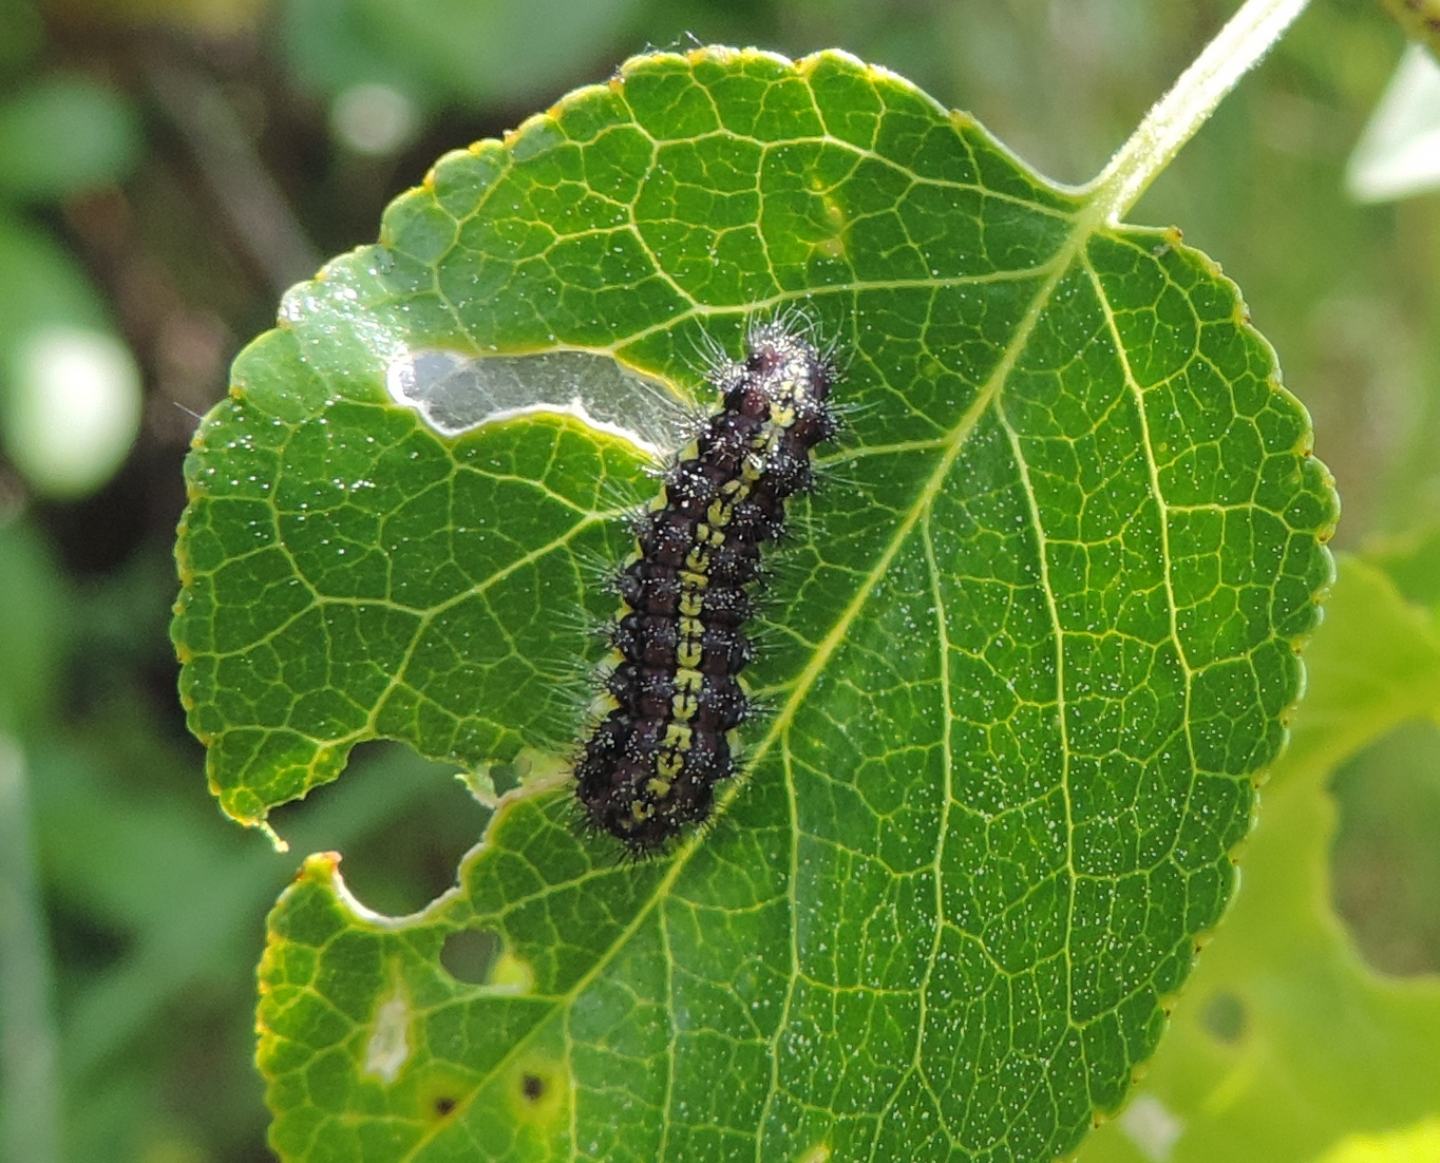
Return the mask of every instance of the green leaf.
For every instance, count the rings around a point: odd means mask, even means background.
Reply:
[[[580,90],[506,139],[449,155],[386,215],[380,244],[339,259],[287,298],[279,325],[237,360],[232,397],[203,423],[189,464],[176,631],[192,728],[208,744],[210,781],[225,810],[246,822],[336,776],[355,742],[382,735],[474,770],[514,762],[532,775],[506,797],[453,892],[410,919],[378,918],[346,893],[333,855],[313,857],[272,914],[259,1014],[275,1146],[285,1158],[941,1158],[1035,1159],[1074,1148],[1097,1113],[1117,1107],[1234,883],[1230,852],[1250,828],[1256,776],[1277,753],[1302,678],[1295,647],[1315,625],[1336,504],[1301,407],[1285,390],[1231,283],[1173,232],[1108,226],[1097,201],[1038,179],[965,115],[948,113],[897,77],[833,52],[793,63],[755,51],[638,57],[609,84]],[[750,683],[774,710],[742,731],[746,773],[721,794],[715,826],[657,861],[622,863],[603,838],[577,837],[565,775],[589,666],[604,650],[585,625],[615,608],[593,565],[627,552],[620,508],[653,491],[638,433],[654,432],[664,393],[707,404],[703,351],[737,352],[747,318],[797,306],[844,355],[853,420],[813,497],[799,505],[767,599],[772,632]],[[489,965],[449,974],[458,933],[494,950]]]
[[[1169,1159],[1174,1163],[1231,1158],[1241,1143],[1248,1157],[1286,1163],[1320,1158],[1351,1159],[1356,1124],[1373,1132],[1403,1132],[1435,1116],[1434,1047],[1440,1039],[1440,984],[1434,977],[1402,979],[1379,974],[1360,957],[1332,905],[1330,854],[1335,828],[1335,806],[1325,784],[1334,768],[1399,725],[1418,716],[1440,721],[1440,630],[1432,616],[1405,602],[1389,578],[1362,559],[1346,557],[1323,626],[1308,654],[1311,691],[1297,716],[1294,742],[1267,785],[1262,823],[1242,853],[1247,883],[1214,943],[1201,959],[1170,1032],[1134,1102],[1115,1124],[1104,1127],[1080,1155],[1084,1163]],[[1430,1158],[1420,1149],[1363,1157]]]

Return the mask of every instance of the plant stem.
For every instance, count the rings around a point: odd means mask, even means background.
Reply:
[[[289,205],[279,185],[263,163],[241,119],[221,89],[200,70],[157,61],[147,66],[147,80],[161,110],[168,116],[194,154],[201,174],[237,241],[278,294],[299,280],[309,278],[320,267],[320,258]]]
[[[1186,144],[1247,70],[1254,66],[1291,23],[1303,12],[1310,0],[1247,0],[1164,96],[1153,107],[1128,141],[1118,150],[1104,170],[1085,189],[1093,196],[1092,209],[1106,223],[1116,223]]]

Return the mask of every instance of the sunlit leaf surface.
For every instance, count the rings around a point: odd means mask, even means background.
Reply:
[[[1337,766],[1400,724],[1417,719],[1440,720],[1440,630],[1433,615],[1405,602],[1388,577],[1363,559],[1347,557],[1310,657],[1312,688],[1297,716],[1294,744],[1264,790],[1265,808],[1259,828],[1242,852],[1247,885],[1189,985],[1171,1033],[1132,1105],[1081,1151],[1081,1163],[1141,1163],[1163,1157],[1176,1163],[1201,1163],[1238,1156],[1283,1162],[1430,1159],[1436,1142],[1434,1048],[1440,1040],[1440,982],[1433,977],[1391,978],[1366,964],[1333,907],[1330,868],[1337,810],[1326,784]]]
[[[1230,852],[1250,828],[1256,776],[1276,753],[1302,678],[1295,647],[1315,625],[1335,504],[1308,427],[1229,281],[1171,231],[1106,227],[1085,197],[1038,179],[967,117],[946,112],[900,79],[832,52],[794,64],[766,54],[703,50],[638,58],[608,84],[578,91],[507,139],[449,155],[386,215],[380,243],[340,259],[287,298],[280,323],[237,361],[232,398],[206,418],[191,458],[177,629],[192,727],[210,746],[210,780],[226,811],[249,822],[339,773],[353,744],[381,735],[473,770],[522,758],[537,774],[499,812],[454,892],[417,917],[392,922],[357,908],[328,856],[314,857],[274,911],[262,974],[262,1053],[279,1152],[294,1159],[1039,1159],[1073,1147],[1156,1046],[1167,1006],[1234,887]],[[563,770],[602,643],[589,630],[615,608],[595,565],[625,554],[624,507],[654,492],[645,449],[675,435],[666,399],[707,403],[706,351],[737,353],[747,319],[794,307],[840,353],[851,420],[812,498],[799,505],[768,590],[763,656],[746,675],[770,712],[742,729],[746,774],[723,793],[715,826],[657,861],[622,863],[606,839],[577,837]],[[513,407],[437,421],[425,402],[470,384]],[[439,961],[448,937],[470,929],[493,951],[459,981]],[[562,351],[573,373],[508,357]]]

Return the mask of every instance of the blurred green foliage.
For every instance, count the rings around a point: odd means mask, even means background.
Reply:
[[[502,132],[578,83],[604,78],[627,53],[695,40],[759,45],[795,55],[834,44],[899,71],[947,102],[971,111],[1045,173],[1070,182],[1091,177],[1234,5],[1140,5],[1124,0],[984,4],[934,0],[575,0],[571,5],[451,4],[449,17],[417,4],[320,0],[12,0],[0,6],[0,434],[8,461],[0,469],[0,731],[8,742],[1,843],[0,993],[36,1006],[0,1008],[0,1155],[41,1162],[51,1133],[69,1160],[241,1160],[266,1158],[259,1082],[251,1068],[253,967],[264,912],[307,850],[343,848],[347,881],[365,903],[387,912],[416,908],[446,884],[485,816],[445,773],[380,749],[277,826],[296,848],[282,856],[220,819],[202,784],[200,750],[183,732],[165,628],[174,587],[169,552],[192,416],[221,397],[233,353],[273,319],[277,287],[313,273],[314,259],[374,238],[381,208],[447,148]],[[1319,0],[1137,207],[1138,222],[1176,223],[1235,278],[1315,422],[1318,447],[1346,498],[1340,542],[1360,549],[1418,612],[1440,609],[1440,202],[1434,193],[1394,204],[1358,207],[1344,193],[1344,164],[1401,52],[1403,35],[1370,0]],[[1440,973],[1440,872],[1434,857],[1440,736],[1413,724],[1340,747],[1321,765],[1306,811],[1338,813],[1323,914],[1366,967],[1424,984]],[[47,460],[13,437],[29,344],[55,333],[100,335],[123,352],[144,395],[127,411],[125,372],[111,373],[109,423],[51,443]],[[1198,1053],[1162,1066],[1191,1076],[1175,1093],[1210,1102],[1228,1064]],[[1338,1097],[1326,1124],[1376,1135],[1390,1129]],[[37,414],[54,430],[93,412],[46,391]],[[45,1104],[17,1106],[20,1075],[59,1094],[50,1129]],[[29,931],[49,964],[22,963],[11,938]],[[1333,1159],[1367,1158],[1340,1142]],[[1320,635],[1343,633],[1339,613]]]
[[[109,88],[81,75],[58,71],[41,74],[0,106],[0,153],[8,162],[0,177],[0,194],[13,199],[50,200],[91,189],[124,177],[136,161],[141,145],[136,113],[131,104]]]

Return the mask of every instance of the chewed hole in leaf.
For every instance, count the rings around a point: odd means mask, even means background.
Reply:
[[[417,912],[454,885],[460,860],[482,835],[489,813],[454,777],[456,766],[426,761],[408,749],[384,742],[369,742],[353,749],[344,779],[314,790],[304,802],[277,808],[270,818],[278,833],[305,850],[336,850],[344,852],[344,881],[351,894],[367,908],[391,917]]]
[[[391,397],[401,405],[415,409],[432,429],[446,436],[456,436],[484,425],[539,412],[571,414],[594,429],[620,436],[651,455],[661,455],[679,444],[687,413],[685,404],[661,382],[643,375],[603,353],[567,350],[521,355],[468,356],[452,351],[426,349],[404,352],[390,361],[385,378]]]
[[[442,945],[440,961],[445,970],[458,981],[468,984],[481,985],[490,983],[502,949],[502,943],[498,933],[488,929],[464,929],[448,935]]]

